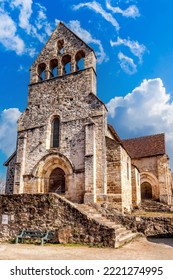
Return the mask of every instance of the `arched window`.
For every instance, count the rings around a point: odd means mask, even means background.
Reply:
[[[58,117],[57,117],[52,121],[52,125],[51,138],[51,147],[54,148],[58,148],[59,146],[59,137],[60,125],[60,121]]]
[[[63,55],[64,53],[64,40],[59,40],[57,44],[58,51],[58,55],[59,54]]]
[[[63,70],[63,74],[69,74],[71,71],[71,56],[69,55],[65,55],[64,57],[63,55],[62,62]]]
[[[81,70],[82,70],[86,67],[84,67],[84,62],[85,54],[83,50],[81,50],[77,52],[75,57],[76,65],[76,71]]]
[[[38,65],[38,71],[37,69],[39,80],[40,81],[42,81],[46,79],[46,73],[45,72],[46,68],[46,64],[44,63],[42,63]]]
[[[57,77],[58,75],[58,60],[57,59],[53,59],[50,61],[50,65],[51,77]]]

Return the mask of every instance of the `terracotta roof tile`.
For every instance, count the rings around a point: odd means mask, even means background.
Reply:
[[[141,137],[137,138],[121,140],[124,146],[129,153],[132,159],[137,158],[147,157],[151,156],[162,155],[166,153],[165,150],[165,137],[163,132],[162,134],[158,134],[154,135]]]

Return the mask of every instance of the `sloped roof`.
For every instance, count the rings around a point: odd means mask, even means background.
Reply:
[[[94,54],[96,57],[96,55],[93,48],[91,47],[82,39],[74,32],[69,28],[61,21],[60,21],[57,27],[57,28],[62,25],[64,27],[69,31],[79,40],[85,44]]]
[[[111,132],[115,139],[115,140],[121,144],[122,144],[122,142],[120,138],[114,128],[109,124],[108,123],[108,128]]]
[[[130,154],[128,150],[126,148],[123,142],[120,138],[119,136],[113,127],[109,124],[108,123],[108,128],[112,134],[114,138],[123,148],[128,154],[130,157]]]
[[[16,150],[7,160],[3,165],[6,166],[8,166],[10,162],[14,157],[15,155],[16,157]]]
[[[122,142],[124,146],[129,153],[132,159],[146,157],[161,155],[165,154],[166,153],[165,148],[165,136],[163,132],[162,134],[158,134],[149,136],[147,136],[136,138],[122,140]]]
[[[82,39],[70,29],[62,22],[60,21],[53,32],[52,33],[47,41],[44,45],[42,49],[38,55],[30,68],[32,68],[32,67],[39,59],[42,55],[44,50],[45,50],[47,47],[49,52],[50,51],[49,47],[49,43],[51,43],[51,40],[55,37],[56,39],[56,36],[58,41],[59,32],[62,31],[64,33],[66,31],[70,32],[73,36],[74,37],[86,46],[89,50],[93,52],[93,53],[96,58],[96,55],[93,49],[94,48],[92,48]]]

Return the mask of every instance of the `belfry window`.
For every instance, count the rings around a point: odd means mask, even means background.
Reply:
[[[82,51],[78,51],[75,57],[76,65],[76,71],[81,70],[85,69],[84,68],[84,61],[85,55],[84,51],[80,50]]]
[[[59,136],[60,132],[59,134],[60,128],[60,121],[58,117],[56,117],[52,122],[52,126],[51,141],[51,147],[54,148],[58,148],[59,146]]]
[[[57,44],[58,51],[58,55],[59,54],[63,55],[64,53],[64,40],[59,40]]]
[[[39,81],[42,81],[46,79],[46,64],[44,63],[42,63],[38,65],[38,73]]]
[[[71,56],[69,55],[65,55],[64,57],[63,55],[62,62],[63,70],[63,74],[70,74],[71,70]]]
[[[58,75],[58,60],[57,59],[53,59],[50,61],[50,65],[51,77],[57,77]]]

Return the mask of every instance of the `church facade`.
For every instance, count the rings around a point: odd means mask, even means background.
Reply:
[[[30,72],[30,82],[28,92],[28,106],[18,120],[18,131],[16,151],[5,164],[8,168],[7,175],[6,190],[7,194],[55,192],[76,203],[105,202],[116,203],[121,209],[130,211],[134,206],[138,206],[141,202],[141,197],[146,198],[157,199],[168,204],[172,203],[171,173],[169,167],[169,160],[164,150],[145,156],[134,157],[130,147],[127,142],[120,139],[113,127],[107,124],[107,109],[104,103],[97,97],[96,82],[96,57],[93,50],[62,23],[61,21],[31,67]],[[159,162],[158,156],[165,159]],[[165,147],[164,137],[161,142]],[[146,184],[141,189],[141,182]],[[146,163],[149,156],[149,161],[148,167]],[[145,163],[141,164],[141,157]],[[152,159],[156,163],[151,164]],[[157,145],[157,138],[154,145]],[[157,163],[160,170],[156,167]]]

